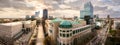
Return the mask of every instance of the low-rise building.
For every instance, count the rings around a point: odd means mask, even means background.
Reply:
[[[32,35],[36,25],[36,21],[21,21],[17,22],[5,23],[0,24],[0,41],[3,41],[1,42],[7,45],[18,45],[16,43],[22,44],[23,45],[23,44],[26,45],[28,44],[30,37],[31,39],[31,35]],[[0,44],[1,44],[1,43],[0,42]]]
[[[71,20],[66,20],[58,18],[57,18],[53,20],[49,20],[48,22],[49,22],[48,30],[48,34],[51,38],[52,42],[51,40],[52,44],[53,45],[78,45],[83,43],[83,45],[86,41],[86,39],[89,39],[92,35],[91,29],[91,25],[86,25],[85,21],[81,19]]]
[[[4,36],[7,37],[12,37],[18,33],[22,30],[22,23],[20,22],[13,22],[11,23],[6,23],[0,24],[0,37]]]

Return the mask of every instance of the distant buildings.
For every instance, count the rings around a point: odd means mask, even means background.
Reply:
[[[50,20],[54,18],[53,16],[50,16],[48,17]]]
[[[35,14],[36,18],[37,17],[40,15],[40,11],[36,11]]]
[[[26,17],[26,20],[29,20],[31,18],[30,15],[26,15],[25,19]]]
[[[46,23],[45,22],[48,18],[48,10],[47,9],[43,9],[43,14],[42,21],[42,25],[44,33],[45,38],[47,35],[46,26],[45,28]]]
[[[47,9],[43,9],[43,19],[46,19],[44,20],[48,19],[48,10]]]
[[[88,2],[84,4],[84,10],[81,10],[80,13],[80,18],[83,19],[84,19],[85,16],[90,16],[91,18],[95,17],[93,15],[93,7],[91,3],[92,2]]]

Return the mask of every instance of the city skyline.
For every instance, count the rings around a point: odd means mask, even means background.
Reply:
[[[80,10],[82,10],[84,2],[90,1],[88,0],[34,0],[36,1],[28,0],[0,0],[0,11],[1,15],[0,13],[1,17],[0,18],[5,17],[9,17],[7,18],[11,17],[15,17],[13,18],[18,17],[18,18],[20,17],[24,17],[26,15],[35,14],[33,13],[35,10],[39,10],[43,8],[47,8],[49,11],[49,15],[58,16],[69,15],[67,14],[71,15],[68,17],[79,16],[80,14]],[[120,17],[119,15],[120,11],[119,12],[120,8],[118,7],[120,7],[119,3],[120,1],[116,0],[90,0],[94,7],[94,14],[96,14],[100,16],[101,17],[106,17],[106,15],[110,15],[112,17],[118,17],[116,18]],[[7,13],[7,14],[5,13],[6,11]],[[50,2],[52,3],[49,3]],[[12,15],[14,16],[11,16]]]

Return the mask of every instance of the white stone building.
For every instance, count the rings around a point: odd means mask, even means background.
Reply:
[[[65,20],[58,18],[54,19],[56,20],[51,20],[47,21],[49,22],[48,30],[48,34],[52,39],[52,43],[56,43],[51,45],[77,45],[81,42],[80,41],[83,41],[80,43],[82,43],[84,42],[84,38],[85,40],[87,36],[87,38],[92,34],[91,31],[91,25],[86,25],[85,21],[81,20],[73,20],[75,21],[69,20]]]

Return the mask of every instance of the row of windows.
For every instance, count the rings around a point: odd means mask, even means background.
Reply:
[[[73,31],[73,34],[75,34],[87,29],[91,27],[89,26],[87,27],[76,30]],[[68,37],[72,36],[72,33],[68,34],[64,34],[60,33],[60,36],[63,37]],[[62,32],[68,32],[73,30],[59,30]]]
[[[60,32],[71,32],[73,30],[60,30]]]
[[[73,30],[60,30],[60,32],[71,32]],[[89,26],[87,27],[79,29],[82,30],[80,31],[87,29],[91,27]]]
[[[91,27],[89,26],[87,27],[76,30],[73,31],[73,34],[75,34],[87,29]]]
[[[82,37],[75,38],[73,42],[72,44],[72,42],[69,44],[74,45],[75,45],[83,43],[87,41],[86,38],[87,40],[89,36],[85,37],[87,36],[80,36]],[[60,43],[59,41],[59,45],[70,45],[68,44]]]
[[[59,41],[59,45],[70,45],[68,44],[60,43]],[[72,41],[71,44],[72,45]]]
[[[68,37],[72,36],[72,33],[68,34],[64,34],[60,33],[60,36],[63,37]]]

